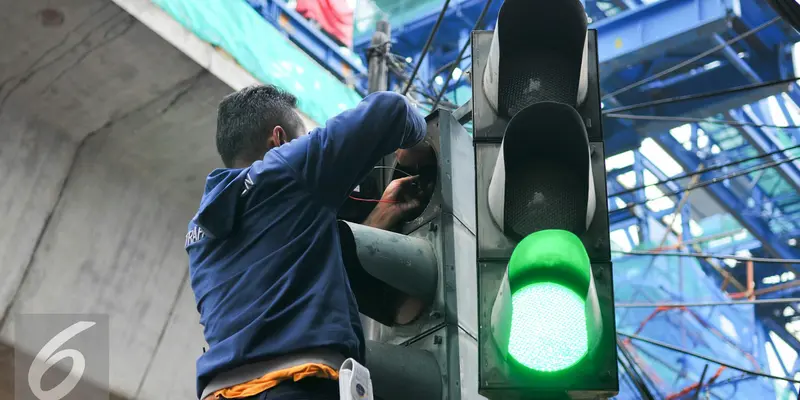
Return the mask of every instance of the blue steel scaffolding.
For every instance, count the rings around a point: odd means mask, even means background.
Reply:
[[[688,101],[667,102],[618,113],[619,107],[795,77],[792,48],[800,37],[761,0],[586,0],[587,18],[599,34],[599,52],[608,163],[608,188],[612,237],[619,255],[615,260],[615,292],[619,303],[618,330],[651,338],[753,370],[793,378],[800,375],[800,304],[754,304],[730,306],[626,308],[631,303],[687,302],[798,297],[800,273],[791,265],[699,258],[629,255],[631,250],[656,250],[796,259],[800,254],[797,242],[800,231],[800,165],[794,158],[800,156],[800,111],[800,86],[788,83]],[[622,340],[621,346],[634,357],[650,389],[662,399],[690,398],[705,370],[703,389],[712,398],[795,398],[798,390],[795,385],[750,376],[670,350],[635,341]],[[485,2],[477,0],[452,1],[430,50],[420,66],[417,90],[435,96],[456,66],[446,98],[449,103],[463,104],[469,96],[458,95],[468,87],[469,54],[457,61],[457,56]],[[370,41],[369,32],[356,37],[352,51],[343,51],[309,25],[281,0],[248,0],[257,11],[336,76],[363,91],[365,56]],[[424,43],[439,13],[438,4],[425,13],[392,25],[392,52],[409,65],[417,63]],[[622,376],[620,399],[639,398],[628,377]],[[492,29],[501,3],[496,0],[490,7],[482,29]],[[758,166],[777,161],[777,165],[762,170]],[[691,186],[719,180],[695,190]],[[695,57],[713,48],[719,49],[702,57]]]

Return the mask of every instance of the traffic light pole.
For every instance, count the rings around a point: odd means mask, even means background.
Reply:
[[[388,21],[382,20],[376,22],[376,30],[373,34],[368,52],[368,92],[371,93],[379,91],[386,91],[388,87],[388,68],[386,58],[391,45],[390,26]]]
[[[385,20],[380,20],[376,22],[376,30],[373,34],[368,52],[368,92],[371,93],[388,90],[388,70],[387,59],[390,55],[391,43],[391,29],[389,21]],[[391,172],[384,168],[375,172],[381,177],[378,181],[380,188],[385,188],[391,180]],[[391,166],[394,162],[394,155],[389,155],[384,157],[379,166]]]

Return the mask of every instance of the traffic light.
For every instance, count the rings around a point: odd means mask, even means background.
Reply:
[[[419,173],[423,186],[430,187],[429,198],[424,209],[394,232],[383,231],[347,221],[339,221],[339,234],[343,259],[352,290],[365,321],[366,351],[366,365],[370,370],[376,396],[383,400],[405,400],[474,399],[477,392],[477,343],[473,338],[477,336],[477,314],[475,310],[477,279],[475,272],[475,239],[474,164],[472,139],[450,112],[439,110],[426,117],[428,128],[426,140],[431,146],[436,156],[436,165],[428,169],[408,171],[396,166],[393,178]]]
[[[506,0],[501,8],[494,32],[473,32],[473,106],[477,236],[479,392],[490,399],[588,398],[609,397],[618,392],[616,347],[603,144],[597,65],[597,31],[588,30],[586,15],[580,0]]]

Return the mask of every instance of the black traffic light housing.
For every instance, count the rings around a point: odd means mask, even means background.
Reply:
[[[597,57],[597,31],[586,29],[586,16],[579,1],[506,0],[501,9],[495,32],[473,32],[473,106],[476,177],[477,239],[479,310],[479,392],[490,399],[593,398],[611,397],[618,392],[618,386],[612,276]],[[493,336],[493,310],[502,286],[508,284],[508,265],[511,255],[520,239],[542,229],[557,229],[571,232],[579,238],[589,258],[594,304],[600,315],[598,339],[586,356],[572,366],[556,372],[540,372],[520,367],[511,359],[502,355]]]

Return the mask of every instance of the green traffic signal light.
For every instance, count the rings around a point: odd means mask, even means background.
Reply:
[[[572,366],[585,356],[588,350],[588,341],[584,315],[585,301],[572,290],[564,286],[550,282],[541,282],[528,285],[512,294],[512,320],[508,352],[519,363],[533,370],[545,372],[558,371]]]
[[[583,359],[598,341],[602,330],[598,304],[592,276],[589,257],[580,239],[571,232],[563,230],[543,230],[527,236],[516,246],[508,264],[506,281],[497,297],[493,313],[495,340],[503,353],[525,368],[539,372],[556,372],[570,368]]]

